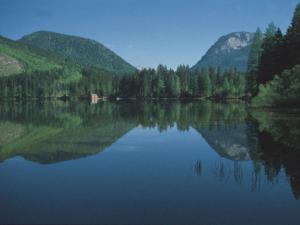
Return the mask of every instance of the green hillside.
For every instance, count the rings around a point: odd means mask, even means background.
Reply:
[[[100,43],[96,42],[96,41],[79,37],[67,35],[51,32],[44,31],[40,31],[27,35],[20,39],[20,42],[24,43],[44,49],[55,53],[61,56],[66,59],[76,62],[83,65],[96,67],[102,69],[113,72],[122,73],[130,73],[135,71],[135,68],[113,52]]]
[[[19,42],[8,39],[0,36],[0,99],[11,98],[20,98],[24,99],[56,97],[68,96],[71,90],[76,91],[74,87],[75,86],[81,87],[78,85],[83,79],[85,82],[85,86],[82,86],[82,91],[74,93],[72,94],[78,96],[84,95],[86,96],[92,91],[90,79],[84,77],[83,72],[85,69],[84,65],[78,64],[64,59],[60,56],[52,52]],[[104,83],[101,79],[101,85],[111,86],[109,78],[114,75],[113,74],[104,70],[96,69],[92,77],[97,80],[102,76],[108,77]]]
[[[119,112],[121,108],[120,105],[105,102],[92,107],[88,104],[82,103],[47,102],[42,106],[33,102],[28,102],[25,104],[4,104],[0,114],[0,133],[4,135],[0,135],[0,163],[15,156],[21,156],[28,160],[44,164],[56,163],[57,162],[79,158],[99,153],[104,150],[136,126],[137,122],[131,118],[123,118]]]
[[[0,36],[0,76],[6,76],[19,74],[23,72],[30,74],[37,71],[49,71],[57,69],[61,69],[64,67],[58,63],[58,60],[54,60],[54,57],[47,55],[47,53],[38,49],[16,42]]]
[[[23,124],[7,122],[0,122],[0,131],[6,130],[10,133],[6,135],[11,139],[5,140],[0,140],[0,162],[16,156],[21,156],[29,160],[45,164],[79,158],[99,153],[111,145],[122,136],[132,129],[133,125],[128,122],[119,121],[117,122],[111,121],[105,124],[96,124],[92,127],[86,127],[81,125],[80,117],[77,118],[67,115],[71,119],[73,119],[76,124],[72,127],[37,126],[29,124]]]

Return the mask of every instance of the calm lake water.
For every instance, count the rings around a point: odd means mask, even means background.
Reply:
[[[243,104],[220,104],[208,102],[181,103],[177,102],[144,103],[134,102],[101,102],[95,105],[80,103],[47,102],[43,104],[37,103],[8,103],[0,105],[0,223],[48,223],[72,224],[77,223],[124,224],[221,224],[235,225],[248,224],[296,225],[300,224],[300,115],[294,112],[249,111]]]

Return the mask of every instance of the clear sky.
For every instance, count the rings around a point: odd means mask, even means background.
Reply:
[[[160,63],[174,68],[180,64],[187,64],[192,65],[196,63],[213,43],[221,36],[236,31],[255,31],[258,26],[264,30],[267,24],[273,20],[284,32],[289,25],[295,6],[300,0],[0,0],[0,34],[13,39],[17,39],[26,34],[40,30],[46,30],[87,37],[99,41],[111,49],[134,66],[155,67]]]

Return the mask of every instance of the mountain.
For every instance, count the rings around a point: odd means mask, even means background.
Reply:
[[[59,60],[55,59],[49,53],[39,49],[8,39],[4,37],[0,36],[0,77],[5,76],[16,75],[24,72],[29,74],[35,71],[50,71],[56,69],[61,69],[63,65],[59,63]]]
[[[217,127],[212,127],[206,128],[208,127],[195,128],[207,142],[211,147],[213,149],[222,157],[232,160],[237,161],[245,161],[250,160],[250,149],[247,142],[247,135],[246,130],[247,128],[245,124],[231,125],[220,125]]]
[[[79,81],[82,77],[82,69],[80,65],[76,65],[75,63],[67,62],[61,57],[51,52],[20,42],[11,40],[7,38],[0,36],[0,78],[7,77],[14,81],[15,85],[19,85],[23,87],[28,87],[28,82],[25,86],[23,78],[27,77],[36,88],[39,84],[41,87],[44,80],[49,79],[58,86],[64,85]],[[3,93],[9,93],[8,90],[12,90],[16,95],[16,88],[10,88],[8,79],[3,79],[1,83],[0,98],[6,95]],[[38,78],[43,75],[43,80]],[[22,75],[23,79],[19,79]],[[59,95],[63,95],[61,92]]]
[[[25,104],[16,104],[15,107],[5,106],[0,112],[0,163],[8,159],[19,156],[31,161],[43,164],[48,164],[75,159],[97,154],[103,151],[132,129],[137,125],[136,119],[122,118],[123,115],[118,113],[121,106],[109,103],[94,105],[93,110],[88,103],[81,102],[75,104],[49,102],[42,106],[43,111],[33,102],[28,102]],[[112,113],[113,109],[117,112]]]
[[[245,72],[247,68],[247,64],[251,46],[254,38],[254,33],[246,32],[235,32],[221,37],[206,53],[198,63],[191,68],[194,70],[200,68],[206,68],[210,66],[217,67],[224,69],[235,68],[242,72]]]
[[[0,36],[0,99],[5,98],[21,98],[26,99],[50,97],[50,98],[71,97],[88,97],[91,92],[109,96],[113,92],[112,80],[115,75],[121,75],[135,70],[136,68],[130,69],[130,65],[126,68],[126,62],[123,63],[117,55],[112,55],[111,59],[118,59],[113,62],[119,66],[116,71],[110,71],[95,65],[87,66],[87,64],[74,60],[69,60],[61,54],[29,44],[24,41],[16,41]],[[83,44],[82,46],[74,44],[76,49],[84,48],[88,49],[88,46]],[[80,57],[84,58],[86,52],[93,52],[93,50],[84,51]],[[123,67],[120,67],[120,63],[124,65]],[[68,50],[72,51],[72,47]],[[111,51],[107,50],[108,54]]]
[[[111,121],[107,124],[95,124],[95,126],[84,127],[77,123],[74,127],[67,127],[39,126],[25,124],[6,122],[0,122],[0,131],[11,132],[4,136],[8,139],[0,138],[0,162],[16,156],[21,156],[25,159],[43,164],[49,164],[74,159],[80,158],[100,153],[133,128],[135,124],[123,121]],[[69,114],[70,120],[79,118],[73,118]]]
[[[33,46],[53,52],[66,59],[84,65],[92,66],[112,72],[121,73],[130,73],[135,71],[135,68],[113,52],[100,43],[93,40],[88,39],[75,36],[67,35],[53,32],[43,31],[38,31],[22,37],[19,41]]]

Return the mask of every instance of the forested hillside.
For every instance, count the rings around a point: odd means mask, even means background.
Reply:
[[[16,42],[0,36],[0,64],[1,62],[0,76],[6,76],[18,74],[24,72],[29,74],[33,73],[37,71],[48,71],[62,68],[62,65],[57,62],[51,55],[47,55],[47,53],[40,50],[36,48],[25,45],[21,43]]]
[[[285,35],[272,23],[268,27],[264,34],[258,29],[255,34],[234,46],[239,50],[243,46],[248,48],[250,38],[252,43],[249,53],[247,70],[246,75],[237,68],[230,68],[226,69],[219,67],[193,68],[183,65],[178,66],[176,70],[170,69],[160,64],[156,69],[147,69],[137,70],[129,65],[99,43],[86,39],[47,32],[37,32],[23,38],[21,42],[17,42],[1,37],[0,42],[0,99],[10,98],[17,99],[72,98],[88,98],[93,93],[110,98],[160,99],[167,98],[237,99],[246,98],[255,106],[300,106],[300,3],[296,9],[291,25]],[[107,70],[100,68],[104,65],[108,66]]]
[[[68,60],[57,54],[34,46],[0,37],[0,99],[38,99],[68,97],[86,97],[93,93],[97,93],[101,95],[109,96],[116,92],[112,90],[114,77],[124,75],[121,73],[115,73],[94,67],[78,63]]]
[[[57,98],[61,97],[68,98],[88,98],[92,92],[105,97],[140,98],[140,99],[151,98],[239,98],[244,95],[245,83],[245,78],[241,73],[234,69],[222,70],[211,67],[201,70],[192,70],[187,66],[182,65],[178,67],[176,71],[169,69],[165,66],[161,65],[156,69],[144,69],[138,72],[124,73],[114,73],[94,67],[90,65],[80,64],[74,64],[72,60],[67,61],[61,55],[26,44],[2,38],[0,43],[1,55],[0,60],[5,66],[1,67],[2,77],[0,77],[0,98],[23,99],[34,99]]]
[[[88,66],[92,66],[97,68],[106,70],[111,72],[122,73],[131,73],[135,71],[135,68],[113,52],[100,43],[96,42],[96,41],[79,37],[68,35],[51,32],[44,31],[40,31],[25,36],[18,41],[25,43],[29,45],[35,46],[52,52],[64,58],[83,65]]]

